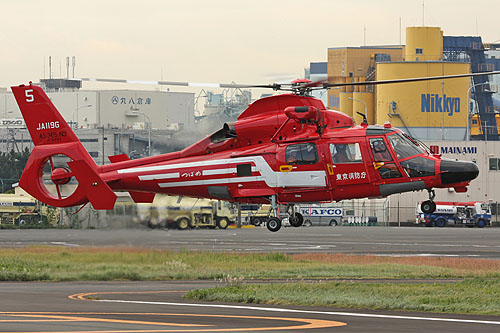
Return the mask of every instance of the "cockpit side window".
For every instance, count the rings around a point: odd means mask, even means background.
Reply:
[[[295,144],[287,146],[285,152],[286,164],[313,164],[317,163],[318,159],[317,149],[315,143],[304,143],[302,144]]]
[[[379,168],[378,169],[380,175],[382,179],[400,178],[402,176],[395,163],[385,163],[384,165]]]
[[[330,144],[330,151],[332,158],[333,164],[346,163],[362,163],[361,151],[358,143],[347,143],[345,144]]]
[[[376,162],[389,162],[393,160],[391,155],[387,148],[387,147],[383,138],[370,138],[369,140],[375,163]]]
[[[413,156],[418,155],[423,153],[423,150],[410,140],[404,136],[399,133],[395,133],[397,134],[389,135],[388,137],[390,144],[391,144],[398,159],[404,159]]]

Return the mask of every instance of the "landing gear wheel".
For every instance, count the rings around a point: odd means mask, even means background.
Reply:
[[[422,201],[421,208],[422,212],[426,214],[432,214],[436,209],[436,205],[434,201],[428,200],[423,202]]]
[[[275,217],[270,217],[267,221],[267,229],[272,232],[276,232],[276,231],[280,230],[282,224],[280,219]]]
[[[294,227],[300,227],[302,224],[304,220],[302,214],[298,213],[294,213],[294,216],[291,216],[289,219],[289,223]]]

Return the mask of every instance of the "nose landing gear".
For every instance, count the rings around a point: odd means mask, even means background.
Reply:
[[[435,191],[432,189],[428,189],[429,195],[429,200],[425,201],[421,203],[421,208],[422,212],[426,214],[430,214],[434,212],[436,209],[436,205],[434,201],[435,195]]]
[[[276,195],[272,195],[271,198],[271,216],[267,219],[266,224],[268,230],[272,232],[276,232],[276,231],[280,230],[282,224],[281,221],[278,216],[278,206],[276,198]]]

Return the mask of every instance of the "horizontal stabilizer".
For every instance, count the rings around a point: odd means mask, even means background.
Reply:
[[[121,154],[117,155],[109,156],[108,158],[112,164],[113,163],[114,163],[126,161],[130,160],[129,156],[125,154]]]
[[[155,193],[146,192],[134,191],[129,191],[129,193],[135,203],[152,203],[155,197]]]
[[[105,209],[109,210],[113,209],[117,198],[117,196],[111,189],[89,165],[83,160],[78,160],[76,161],[72,161],[67,163],[77,180],[79,184],[85,192],[88,200],[90,201],[94,209]]]

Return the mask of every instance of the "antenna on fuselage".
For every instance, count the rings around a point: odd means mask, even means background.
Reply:
[[[368,125],[367,117],[366,114],[359,112],[356,113],[360,115],[363,117],[363,123]]]

